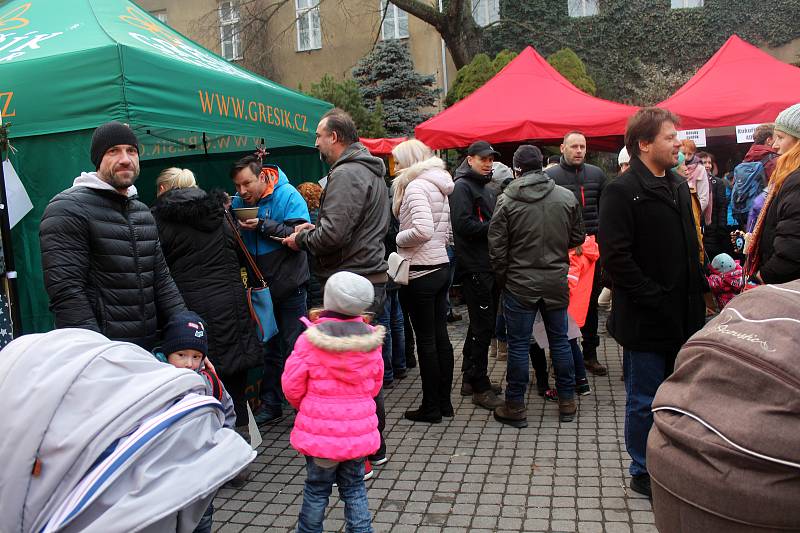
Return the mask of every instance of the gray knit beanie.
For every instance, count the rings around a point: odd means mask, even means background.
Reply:
[[[793,137],[800,139],[800,103],[798,103],[789,107],[781,112],[776,119],[774,125],[774,129],[781,131],[790,135]]]
[[[325,282],[323,303],[325,310],[351,316],[358,316],[364,314],[373,303],[374,295],[374,289],[372,283],[364,277],[350,272],[343,271],[335,273]]]

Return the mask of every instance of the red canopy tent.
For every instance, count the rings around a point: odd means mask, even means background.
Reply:
[[[409,138],[406,137],[400,137],[396,138],[360,138],[359,140],[368,150],[372,155],[379,156],[388,156],[397,145]]]
[[[636,112],[637,108],[593,97],[579,90],[552,67],[531,47],[527,47],[511,62],[483,86],[461,101],[416,127],[416,137],[435,149],[463,147],[481,139],[494,143],[522,142],[528,140],[540,142],[560,141],[565,133],[575,129],[584,132],[591,145],[614,150],[620,148],[628,118]]]
[[[681,117],[681,129],[693,129],[726,127],[773,121],[780,111],[800,101],[800,68],[784,63],[733,34],[726,42],[696,74],[673,95],[657,105],[672,111]]]

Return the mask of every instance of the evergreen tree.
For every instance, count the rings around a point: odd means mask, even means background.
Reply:
[[[424,109],[434,106],[440,89],[434,88],[435,80],[434,75],[423,75],[415,71],[412,58],[406,45],[398,40],[387,40],[379,43],[368,55],[361,59],[353,70],[353,76],[358,84],[366,108],[373,112],[382,106],[384,110],[384,118],[383,122],[387,135],[392,137],[413,135],[414,128],[432,115]]]
[[[518,55],[508,50],[503,50],[497,54],[493,60],[487,55],[482,53],[475,56],[471,62],[459,70],[453,84],[447,94],[444,104],[448,107],[468,96],[491,79],[511,61]]]
[[[591,95],[595,95],[597,90],[595,82],[589,75],[583,62],[571,48],[563,48],[547,57],[548,63],[579,89]]]
[[[358,129],[360,136],[380,138],[387,136],[383,124],[382,107],[370,111],[366,108],[357,83],[351,79],[338,82],[329,74],[325,74],[318,83],[313,84],[307,94],[311,96],[331,103],[335,106],[348,112],[353,119]]]

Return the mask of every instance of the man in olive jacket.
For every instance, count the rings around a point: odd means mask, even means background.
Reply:
[[[569,268],[569,250],[583,243],[585,238],[580,206],[570,191],[557,185],[542,170],[542,154],[536,146],[522,144],[514,154],[513,165],[516,177],[498,199],[488,232],[490,261],[499,283],[503,288],[503,309],[507,323],[508,349],[506,403],[494,411],[495,420],[517,427],[526,427],[525,393],[529,378],[528,353],[533,325],[537,312],[541,313],[546,329],[556,376],[561,421],[572,421],[575,413],[575,370],[573,357],[567,336],[569,293],[567,276]]]

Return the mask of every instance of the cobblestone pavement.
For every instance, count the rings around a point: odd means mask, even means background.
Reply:
[[[417,407],[421,399],[421,385],[417,368],[386,394],[388,463],[375,469],[375,477],[366,483],[375,532],[580,532],[637,533],[656,532],[650,501],[627,489],[629,460],[623,445],[625,391],[621,379],[621,348],[609,337],[601,337],[600,358],[610,369],[605,377],[588,376],[594,392],[579,399],[579,412],[575,422],[559,424],[556,404],[546,402],[533,391],[528,396],[528,427],[520,430],[496,423],[490,412],[472,405],[471,398],[458,395],[460,356],[467,325],[462,321],[450,326],[450,333],[456,356],[456,382],[453,393],[454,417],[436,425],[409,422],[402,417],[405,410]],[[242,490],[221,489],[215,501],[215,532],[293,532],[302,499],[305,461],[288,445],[293,416],[263,430],[264,442],[252,467],[254,475]],[[344,531],[343,506],[334,488],[324,531]],[[492,378],[504,383],[505,363],[490,359]]]

